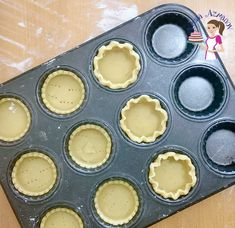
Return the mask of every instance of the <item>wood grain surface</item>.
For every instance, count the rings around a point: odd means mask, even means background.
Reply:
[[[103,0],[99,1],[93,0],[16,0],[0,0],[0,68],[1,72],[0,77],[0,83],[8,80],[27,70],[52,58],[99,34],[148,10],[161,4],[172,2],[183,4],[189,7],[196,12],[203,15],[207,14],[209,10],[214,10],[224,14],[235,27],[235,0],[229,0],[224,1],[210,0],[177,1],[151,0]],[[152,226],[152,228],[235,228],[235,185],[195,205]],[[235,69],[234,65],[235,55],[235,35],[234,28],[226,31],[223,37],[225,52],[220,55],[234,83],[235,81]],[[0,186],[0,228],[16,228],[20,227],[3,191]]]

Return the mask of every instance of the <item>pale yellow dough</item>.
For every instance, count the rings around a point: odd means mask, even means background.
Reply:
[[[47,193],[52,189],[56,182],[57,176],[57,169],[53,161],[46,155],[40,152],[30,152],[21,156],[16,162],[13,168],[12,175],[12,180],[13,184],[17,190],[25,195],[32,196],[39,196],[43,195]]]
[[[67,114],[71,113],[75,111],[80,107],[84,100],[85,96],[85,88],[83,83],[79,76],[72,72],[67,70],[58,70],[48,75],[42,87],[41,92],[41,96],[44,103],[49,110],[55,113],[60,114]]]
[[[102,46],[98,51],[98,55],[94,59],[94,73],[97,78],[101,84],[110,88],[115,89],[125,88],[136,81],[140,70],[140,58],[138,54],[133,50],[133,46],[129,43],[120,43],[116,41],[112,41],[106,46]]]
[[[106,162],[110,156],[112,151],[112,145],[111,138],[105,129],[97,125],[93,124],[85,124],[80,126],[72,132],[69,141],[69,153],[72,159],[79,165],[86,168],[95,168],[100,166]]]
[[[149,180],[155,192],[159,194],[165,198],[171,198],[175,200],[179,198],[180,196],[188,194],[191,188],[195,186],[197,178],[196,177],[195,168],[191,161],[191,160],[188,156],[180,154],[173,152],[167,152],[158,156],[156,160],[151,163],[149,170]]]
[[[79,215],[74,211],[70,209],[61,207],[62,208],[56,208],[49,211],[43,218],[40,224],[40,228],[82,228],[84,227],[83,222]]]
[[[167,112],[161,107],[159,100],[151,98],[147,95],[143,95],[137,98],[129,100],[126,105],[121,112],[121,116],[120,125],[122,129],[128,136],[132,140],[139,143],[144,142],[154,142],[158,137],[164,133],[166,129],[166,125],[168,118]]]
[[[128,182],[120,180],[110,180],[99,187],[96,193],[94,201],[95,201],[95,207],[97,212],[101,219],[108,223],[112,225],[121,225],[126,224],[132,220],[136,214],[138,210],[139,206],[139,199],[136,191]]]
[[[23,137],[27,132],[30,126],[31,120],[31,116],[29,110],[20,100],[13,98],[3,98],[1,99],[0,100],[0,140],[7,141],[5,142],[10,142],[15,141]]]

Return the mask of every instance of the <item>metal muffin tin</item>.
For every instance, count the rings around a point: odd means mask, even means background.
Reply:
[[[197,46],[179,39],[163,47],[166,34],[180,37],[179,31],[174,26],[181,27],[188,35],[196,29],[201,32],[205,39],[206,35],[204,27],[197,19],[196,14],[184,6],[172,4],[168,4],[153,9],[37,67],[5,83],[0,86],[0,97],[16,97],[23,101],[29,109],[32,117],[31,126],[27,134],[20,140],[10,143],[0,142],[0,180],[6,194],[22,227],[26,228],[38,227],[41,219],[48,209],[58,206],[66,206],[77,211],[83,220],[86,227],[111,227],[100,219],[94,209],[93,198],[99,184],[111,178],[126,179],[132,184],[137,191],[140,198],[140,208],[135,218],[123,227],[145,227],[171,215],[235,183],[235,163],[227,166],[219,166],[212,162],[205,152],[205,143],[209,136],[217,129],[228,129],[235,133],[235,89],[231,80],[219,57],[214,61],[205,61],[204,52]],[[188,195],[175,200],[164,199],[154,193],[148,181],[148,167],[152,160],[159,154],[169,150],[178,151],[189,156],[195,166],[198,180],[196,185]],[[110,42],[112,40],[132,43],[135,51],[139,54],[142,68],[137,81],[126,89],[112,90],[100,85],[93,74],[93,59],[99,47]],[[160,100],[163,107],[167,110],[169,118],[166,132],[153,143],[145,144],[134,143],[126,136],[119,126],[120,112],[127,100],[142,94],[147,94]],[[53,159],[58,169],[57,183],[49,193],[41,197],[28,197],[21,194],[14,188],[10,175],[14,163],[19,156],[34,149],[38,151],[42,151]],[[112,156],[104,165],[97,169],[87,170],[77,166],[68,158],[66,148],[69,133],[82,123],[95,123],[104,127],[112,138]],[[86,98],[79,110],[67,115],[59,115],[51,113],[43,104],[40,95],[40,88],[48,73],[58,69],[67,69],[79,74],[86,88]],[[192,75],[202,77],[208,82],[215,92],[215,96],[205,93],[206,98],[210,100],[210,105],[206,108],[201,104],[189,101],[187,95],[187,83],[184,87],[185,91],[179,92],[180,85]],[[179,49],[185,45],[184,53],[169,53],[172,47],[177,45]],[[157,41],[154,33],[160,26],[165,26],[165,32],[159,32]],[[199,100],[205,99],[198,93]],[[188,101],[191,108],[185,108]],[[230,144],[230,150],[234,149]]]

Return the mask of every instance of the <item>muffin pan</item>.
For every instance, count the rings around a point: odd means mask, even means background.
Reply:
[[[195,31],[200,31],[204,40],[207,35],[196,14],[184,6],[172,4],[168,4],[153,9],[136,18],[65,53],[5,83],[0,86],[0,181],[22,227],[49,227],[53,224],[68,225],[79,227],[145,227],[173,214],[235,183],[235,90],[230,78],[219,57],[214,61],[206,61],[203,52],[198,45],[187,42],[188,36]]]

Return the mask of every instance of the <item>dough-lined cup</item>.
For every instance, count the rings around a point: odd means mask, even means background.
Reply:
[[[126,88],[137,80],[141,68],[140,61],[140,56],[134,51],[133,46],[129,43],[120,43],[116,41],[111,41],[108,45],[104,45],[98,50],[98,54],[94,58],[93,62],[94,68],[94,74],[96,78],[97,78],[101,85],[108,87],[112,89],[122,89]]]
[[[100,217],[105,222],[115,226],[122,225],[129,223],[136,215],[138,211],[140,204],[138,195],[136,191],[127,181],[119,180],[110,180],[100,185],[96,193],[94,200],[96,212]]]
[[[56,184],[58,172],[55,164],[50,157],[40,152],[29,152],[23,155],[16,161],[11,174],[13,186],[21,193],[27,196],[41,196],[49,192],[54,186]]]
[[[197,181],[196,173],[195,168],[191,161],[191,160],[188,156],[173,152],[166,152],[168,153],[161,154],[150,164],[149,171],[149,181],[155,193],[160,195],[165,198],[170,198],[176,201],[180,197],[188,194],[190,190],[194,187]]]
[[[25,135],[28,131],[30,127],[31,121],[31,115],[29,110],[24,103],[19,100],[20,99],[13,98],[7,97],[9,98],[0,98],[0,140],[7,142],[12,142],[20,139],[25,136]]]
[[[67,228],[65,227],[72,228],[83,228],[84,226],[83,222],[81,218],[74,210],[63,207],[60,207],[49,210],[46,214],[42,219],[40,224],[40,228]]]
[[[151,97],[147,95],[143,95],[136,98],[130,99],[122,110],[121,115],[120,125],[122,129],[132,141],[139,143],[145,142],[148,143],[153,142],[160,136],[165,132],[168,118],[168,114],[162,107],[159,100],[155,98],[151,98]]]
[[[84,124],[75,129],[70,136],[68,144],[68,151],[71,158],[75,163],[82,167],[87,168],[96,168],[102,165],[108,160],[111,155],[112,151],[112,141],[110,136],[106,130],[100,126],[93,124]]]
[[[85,87],[83,82],[78,75],[70,71],[66,70],[57,70],[48,75],[42,86],[41,90],[41,94],[42,100],[45,106],[52,112],[59,114],[69,114],[77,110],[82,104],[85,98]]]

